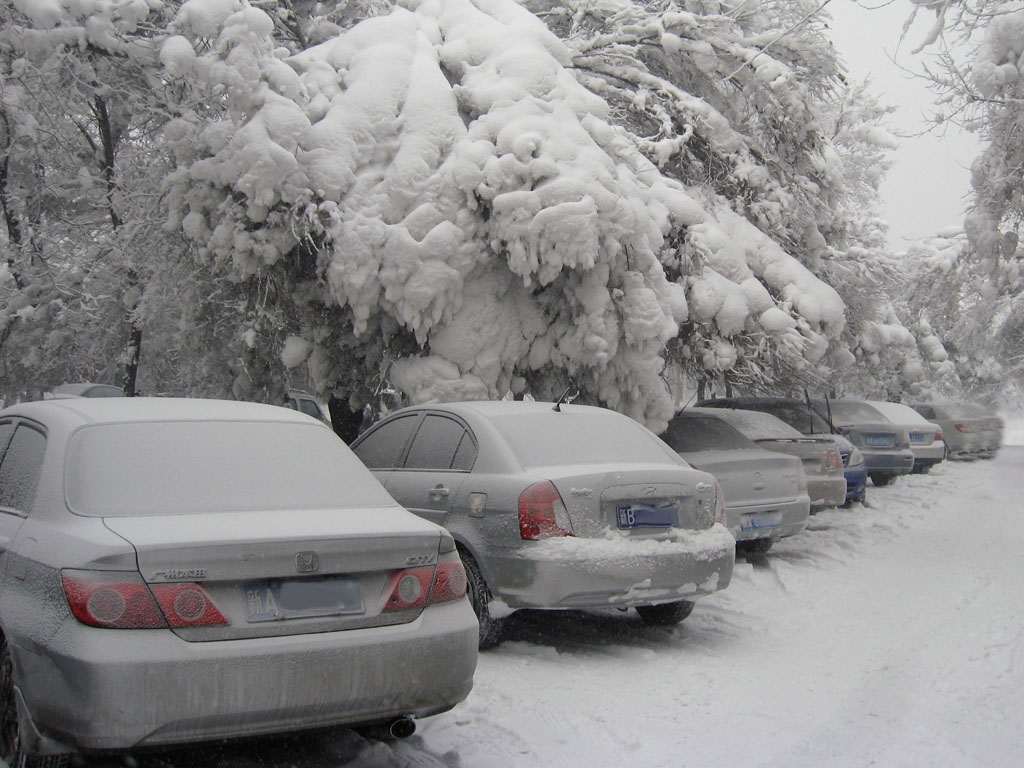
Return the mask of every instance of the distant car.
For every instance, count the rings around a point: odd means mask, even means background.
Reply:
[[[660,437],[691,466],[713,473],[724,491],[728,527],[741,551],[766,552],[776,540],[799,533],[807,527],[810,504],[802,461],[797,457],[762,449],[722,418],[722,409],[689,408],[676,414]]]
[[[739,397],[706,399],[698,402],[696,406],[753,410],[771,414],[806,436],[832,439],[840,453],[847,485],[846,504],[856,501],[862,502],[866,501],[867,469],[863,453],[804,401],[790,398],[764,396],[760,397]]]
[[[286,405],[291,408],[305,414],[313,417],[326,424],[331,425],[330,419],[317,399],[312,395],[300,390],[290,389],[286,394]]]
[[[1000,440],[1000,422],[992,422],[994,417],[976,406],[972,407],[962,403],[944,402],[911,403],[911,407],[926,419],[941,426],[947,451],[947,455],[950,459],[970,461],[979,458],[994,456]]]
[[[354,442],[352,448],[398,501],[421,516],[446,526],[455,538],[469,577],[469,594],[479,619],[481,648],[500,642],[501,616],[516,608],[632,608],[650,625],[675,625],[692,611],[695,599],[727,587],[733,573],[735,541],[723,525],[725,512],[714,476],[691,468],[651,432],[626,416],[604,408],[523,401],[479,401],[407,407],[378,422]]]
[[[885,419],[907,430],[909,439],[909,446],[914,456],[912,473],[927,473],[931,468],[944,460],[946,451],[941,426],[926,419],[911,407],[902,404],[882,401],[865,401]]]
[[[398,736],[414,729],[411,719],[445,711],[468,696],[477,655],[477,623],[465,595],[465,573],[449,533],[400,507],[332,431],[310,418],[276,406],[209,400],[72,398],[20,404],[0,411],[0,624],[2,757],[9,765],[54,764],[54,755],[177,744],[336,725],[388,724]]]
[[[62,397],[87,397],[92,398],[125,397],[123,389],[112,385],[92,383],[67,383],[56,386],[49,392],[44,394],[44,399],[54,399]]]
[[[763,449],[794,455],[802,460],[807,482],[807,490],[811,500],[811,511],[815,512],[825,508],[839,506],[845,502],[847,487],[842,458],[835,440],[831,438],[806,436],[771,414],[757,411],[736,409],[716,409],[716,415]]]
[[[828,419],[835,428],[859,448],[865,459],[868,475],[875,486],[885,486],[898,476],[910,473],[914,464],[914,455],[909,446],[909,436],[907,430],[888,421],[863,401],[851,399],[812,400],[820,415]]]

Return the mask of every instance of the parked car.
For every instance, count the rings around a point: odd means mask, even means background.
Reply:
[[[291,389],[286,392],[286,405],[291,408],[317,419],[330,426],[331,422],[325,410],[314,396],[301,390]]]
[[[87,397],[91,398],[126,397],[122,388],[113,385],[93,383],[65,383],[55,387],[49,392],[43,394],[44,399],[55,399],[63,397]]]
[[[961,409],[971,420],[979,439],[978,450],[978,457],[982,459],[991,459],[996,456],[1001,445],[1004,426],[1003,420],[996,414],[984,407],[974,404],[962,404]]]
[[[275,406],[213,400],[76,398],[27,403],[0,410],[0,634],[3,758],[9,765],[54,764],[49,756],[77,751],[119,750],[338,725],[389,724],[396,736],[414,729],[411,719],[446,711],[469,695],[476,661],[477,623],[465,595],[465,573],[449,533],[401,508],[329,428],[306,416]]]
[[[875,486],[885,486],[898,476],[909,473],[913,468],[914,456],[909,447],[909,436],[906,429],[891,423],[863,401],[850,399],[812,401],[820,414],[830,421],[833,426],[859,448],[865,459],[868,475]]]
[[[807,402],[794,398],[767,397],[739,397],[706,399],[698,402],[696,406],[753,410],[771,414],[806,436],[830,438],[834,441],[842,459],[847,486],[846,503],[866,502],[867,468],[862,452],[836,430],[831,423],[817,413]]]
[[[927,473],[934,466],[944,460],[946,451],[941,426],[926,419],[913,409],[903,404],[881,401],[867,401],[868,405],[878,411],[881,417],[907,430],[910,448],[914,456],[912,473]]]
[[[810,496],[812,513],[825,508],[839,506],[845,502],[847,486],[841,454],[834,439],[826,437],[814,437],[806,436],[771,414],[751,410],[733,409],[716,409],[715,414],[762,449],[789,454],[801,459],[806,477],[808,495]]]
[[[909,406],[930,422],[937,423],[941,427],[946,448],[946,454],[949,459],[970,461],[978,458],[981,436],[973,422],[973,418],[967,416],[960,405],[953,403],[927,402],[925,403],[914,403]]]
[[[802,461],[796,457],[762,449],[720,417],[720,409],[691,408],[678,413],[670,420],[666,431],[659,436],[691,466],[713,473],[725,494],[727,524],[741,552],[767,552],[776,540],[799,533],[807,527],[810,504]]]
[[[446,526],[455,538],[468,574],[470,598],[479,619],[481,648],[499,642],[502,615],[519,608],[633,607],[646,624],[675,625],[692,611],[695,599],[727,587],[732,575],[735,541],[723,525],[725,508],[714,476],[691,468],[649,430],[624,415],[603,408],[524,401],[476,402],[413,406],[395,412],[363,433],[351,447],[397,500],[417,514]]]

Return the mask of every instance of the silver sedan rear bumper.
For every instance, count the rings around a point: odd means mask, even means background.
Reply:
[[[544,608],[625,607],[694,599],[725,588],[730,583],[735,557],[735,539],[722,525],[715,525],[710,529],[698,531],[679,531],[672,540],[622,536],[611,530],[606,538],[557,538],[534,542],[520,548],[487,552],[487,562],[491,568],[488,583],[494,596],[512,608]]]
[[[167,630],[107,630],[66,622],[44,652],[14,648],[22,692],[36,730],[44,736],[79,750],[122,749],[272,733],[324,726],[378,722],[402,715],[425,716],[448,710],[469,694],[476,662],[479,625],[467,600],[430,607],[411,623],[383,627],[312,634],[211,642],[185,642]]]

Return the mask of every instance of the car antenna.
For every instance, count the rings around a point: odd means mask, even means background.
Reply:
[[[572,402],[570,401],[572,400],[567,397],[570,391],[573,387],[569,384],[563,392],[554,405],[552,410],[556,412],[562,412],[560,407],[562,403]]]

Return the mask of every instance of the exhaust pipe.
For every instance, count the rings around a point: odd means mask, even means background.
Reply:
[[[416,723],[409,717],[404,716],[394,719],[388,726],[388,733],[392,739],[405,739],[412,735],[416,729]]]

